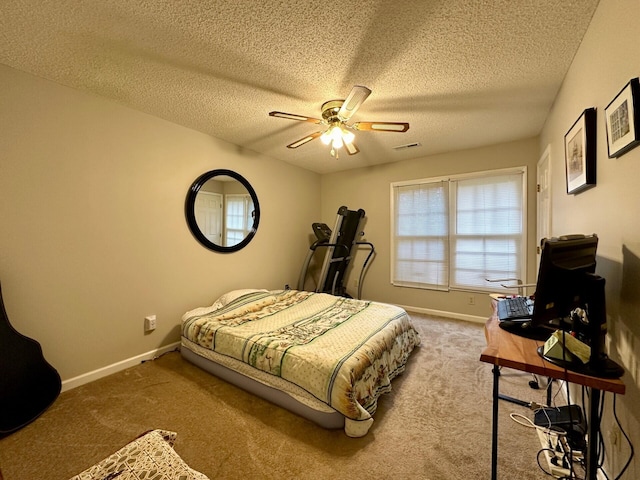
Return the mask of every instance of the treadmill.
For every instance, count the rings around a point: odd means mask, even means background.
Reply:
[[[361,209],[357,210],[350,210],[345,206],[341,206],[338,210],[335,225],[333,231],[324,223],[313,223],[312,227],[317,239],[311,246],[301,272],[298,284],[298,290],[303,290],[310,262],[316,251],[320,248],[325,253],[319,277],[315,291],[340,296],[351,297],[346,291],[344,282],[345,274],[356,248],[360,245],[367,245],[370,249],[370,253],[363,266],[358,284],[358,298],[360,298],[362,279],[366,265],[374,251],[373,243],[367,242],[357,242],[358,234],[363,235],[360,229],[362,221],[365,216],[365,211]]]

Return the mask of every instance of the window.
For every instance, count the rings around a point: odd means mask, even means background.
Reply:
[[[227,194],[225,197],[225,206],[226,210],[225,215],[226,222],[225,229],[226,246],[235,245],[241,242],[248,234],[253,225],[254,206],[250,195],[240,194]]]
[[[392,211],[392,240],[391,281],[393,285],[442,290],[456,289],[473,290],[489,288],[486,278],[526,278],[525,242],[526,238],[526,168],[519,168],[442,178],[393,183],[391,187]]]

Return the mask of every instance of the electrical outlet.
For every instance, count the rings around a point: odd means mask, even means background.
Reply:
[[[620,452],[621,446],[621,440],[622,434],[619,426],[614,424],[609,431],[609,440],[611,444],[617,452]]]
[[[156,315],[151,315],[144,318],[144,328],[146,332],[152,331],[156,329]]]
[[[469,295],[468,298],[468,305],[475,305],[475,295]]]

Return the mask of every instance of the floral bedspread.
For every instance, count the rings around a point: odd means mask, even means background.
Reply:
[[[369,420],[376,409],[378,396],[391,390],[391,380],[403,371],[409,355],[420,340],[405,311],[398,307],[386,304],[338,297],[326,294],[289,290],[267,291],[246,294],[210,313],[183,317],[182,336],[203,347],[244,362],[256,368],[292,382],[352,420],[358,421]]]

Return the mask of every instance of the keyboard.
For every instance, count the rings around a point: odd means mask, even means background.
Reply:
[[[509,297],[498,300],[497,308],[498,310],[498,316],[499,320],[514,320],[519,319],[526,320],[531,318],[533,311],[533,300],[528,297],[520,296],[515,297]]]

